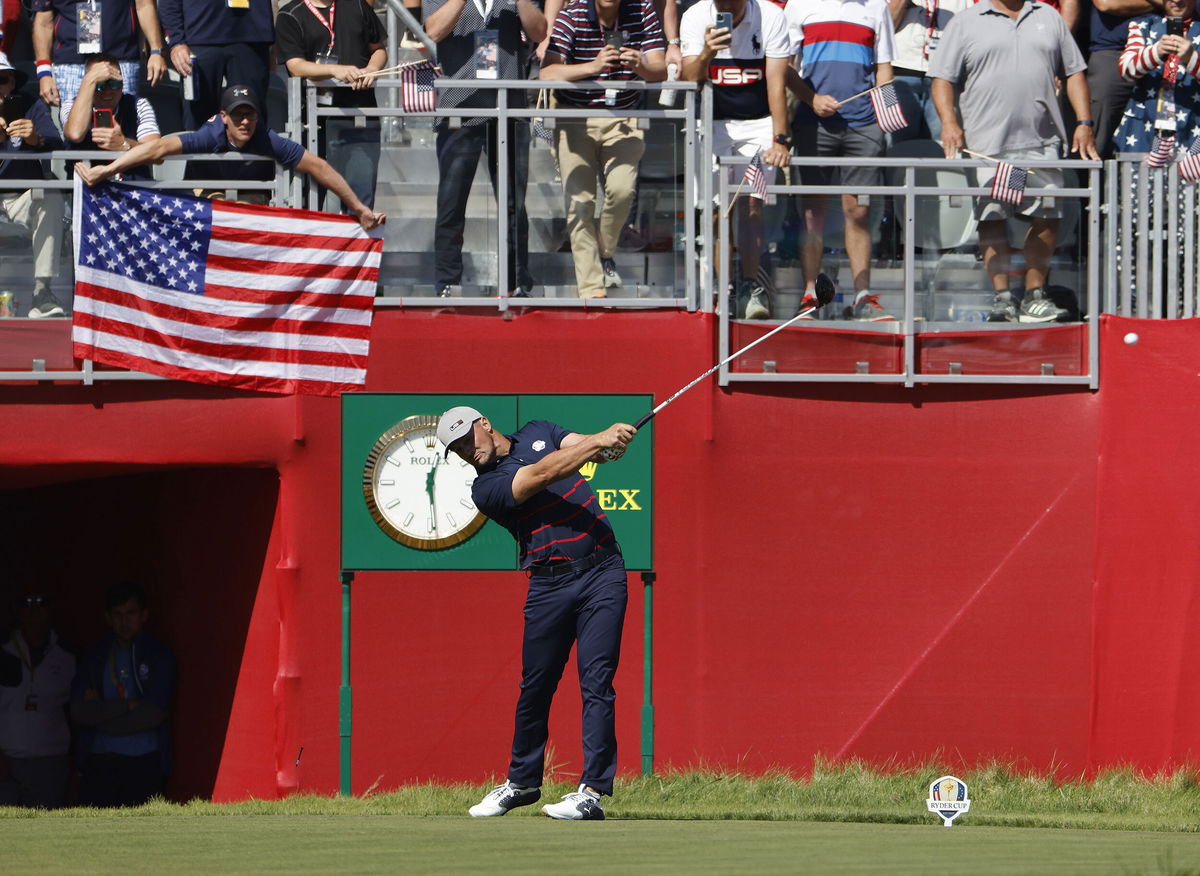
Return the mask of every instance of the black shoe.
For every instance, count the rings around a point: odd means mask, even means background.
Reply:
[[[44,288],[36,290],[28,316],[32,318],[65,317],[65,312],[62,306],[48,289]]]

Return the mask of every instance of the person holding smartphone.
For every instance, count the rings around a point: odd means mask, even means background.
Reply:
[[[1196,41],[1200,40],[1200,22],[1193,21],[1196,0],[1164,0],[1163,14],[1152,13],[1141,16],[1130,22],[1125,47],[1119,58],[1119,70],[1124,79],[1134,84],[1114,139],[1115,151],[1125,153],[1149,153],[1156,138],[1173,138],[1173,152],[1186,152],[1196,138],[1200,124],[1200,53],[1196,49]]]
[[[594,118],[561,120],[556,124],[555,143],[567,203],[567,220],[579,298],[605,298],[608,289],[623,285],[612,258],[635,193],[638,164],[645,150],[643,134],[634,117],[600,116]],[[569,0],[555,21],[540,73],[542,79],[564,81],[595,80],[602,83],[636,80],[661,81],[666,77],[665,59],[666,41],[652,0]],[[602,90],[558,90],[555,95],[559,106],[566,108],[630,109],[639,104],[640,92],[610,88]],[[604,199],[597,218],[596,206],[598,181],[603,179]]]
[[[116,152],[128,151],[140,143],[157,140],[161,136],[154,111],[148,100],[125,94],[123,77],[116,58],[106,55],[95,55],[88,60],[80,90],[64,125],[64,137],[70,149],[98,149]],[[127,174],[128,179],[151,179],[148,168],[138,168]]]
[[[682,15],[680,33],[683,66],[681,80],[711,83],[714,95],[713,156],[737,155],[749,158],[761,153],[767,185],[774,181],[776,167],[787,167],[790,156],[786,95],[788,63],[791,51],[784,11],[768,0],[700,0]],[[745,301],[743,316],[748,319],[768,319],[771,306],[766,288],[758,276],[763,246],[763,201],[753,196],[738,198],[737,232],[740,267],[738,298]],[[738,178],[744,172],[736,168]]]
[[[50,177],[37,154],[63,148],[63,142],[51,118],[47,104],[41,100],[29,100],[20,90],[27,76],[12,66],[5,53],[0,52],[0,179],[46,179]],[[13,222],[31,228],[34,263],[34,289],[28,317],[35,318],[64,316],[64,310],[50,289],[51,280],[58,276],[60,244],[63,225],[64,203],[60,192],[44,189],[42,197],[34,199],[32,190],[0,189],[0,213]]]

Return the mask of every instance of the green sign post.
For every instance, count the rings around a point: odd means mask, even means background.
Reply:
[[[469,481],[474,473],[455,458],[444,460],[434,436],[437,417],[452,406],[469,405],[486,415],[496,429],[509,434],[530,420],[546,419],[579,433],[597,432],[616,422],[634,423],[654,406],[649,394],[591,395],[526,394],[453,395],[353,393],[342,396],[341,513],[340,517],[343,619],[342,683],[339,698],[339,731],[341,738],[341,794],[351,794],[350,762],[352,719],[349,653],[350,591],[355,570],[517,570],[518,553],[511,536],[498,524],[477,516],[469,500]],[[645,700],[642,712],[643,772],[650,772],[653,746],[653,708],[650,703],[651,597],[653,578],[653,468],[653,420],[644,427],[619,462],[585,466],[583,472],[615,532],[629,571],[643,571],[645,600]]]

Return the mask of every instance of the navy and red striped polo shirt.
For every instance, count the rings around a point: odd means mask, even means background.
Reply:
[[[509,454],[498,459],[492,467],[480,472],[472,484],[472,498],[479,510],[506,528],[519,543],[521,569],[582,559],[600,548],[616,549],[615,535],[587,480],[578,473],[555,482],[523,503],[517,504],[512,491],[513,478],[521,467],[535,463],[558,448],[570,432],[557,424],[540,420],[530,422],[508,437],[512,444]]]
[[[594,60],[606,44],[610,32],[599,22],[593,0],[570,0],[559,13],[555,21],[547,51],[558,55],[564,64],[579,64]],[[636,49],[644,54],[654,51],[665,51],[666,45],[659,17],[651,0],[621,0],[615,30],[621,33],[623,46]],[[600,91],[556,91],[556,97],[560,104],[574,107],[605,106],[604,93]],[[604,81],[630,81],[638,78],[632,68],[618,67],[595,77]],[[640,95],[638,91],[621,91],[614,106],[626,109],[636,106]]]

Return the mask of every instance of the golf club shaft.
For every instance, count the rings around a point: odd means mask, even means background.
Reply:
[[[635,429],[639,429],[659,412],[684,393],[728,363],[797,321],[815,311],[821,305],[817,305],[803,309],[793,317],[744,347],[731,354],[723,360],[703,373],[658,405],[634,424]]]

